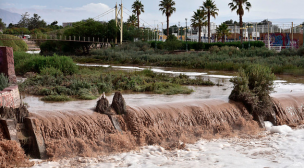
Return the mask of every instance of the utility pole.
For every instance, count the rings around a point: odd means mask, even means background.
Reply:
[[[157,23],[157,41],[159,41],[159,25]]]
[[[234,41],[236,41],[236,23],[234,26]]]
[[[122,0],[121,1],[121,21],[120,34],[121,35],[120,38],[120,44],[122,44],[123,38],[123,5]]]
[[[178,35],[177,33],[178,40],[180,40],[179,35],[180,26],[180,22],[178,22]]]
[[[163,26],[163,22],[161,22],[162,24],[162,40],[163,42],[164,35]]]
[[[256,24],[256,42],[258,37],[257,36],[258,35],[257,32],[257,22]]]
[[[270,41],[269,28],[269,21],[267,19],[268,25],[268,47],[270,51]]]
[[[294,30],[293,21],[292,23],[292,38],[291,47],[293,50],[293,44],[294,40],[293,42],[293,36]]]
[[[118,17],[117,19],[118,15],[117,17],[118,13],[117,3],[116,1],[115,10],[115,16],[116,28],[118,25],[117,26],[118,23]],[[117,45],[117,37],[115,37],[115,45]]]
[[[187,24],[187,18],[185,18],[186,22],[186,52],[188,52],[188,48],[187,39],[187,29],[188,31]]]
[[[303,45],[302,45],[304,48],[304,23],[303,21],[302,28],[303,28],[302,32],[303,36],[303,41],[302,39]]]
[[[116,3],[115,10],[115,16],[116,26],[118,26],[120,31],[120,44],[122,44],[123,38],[123,5],[122,0],[121,1],[120,8],[118,11],[117,5]],[[118,24],[118,17],[120,14],[120,24]],[[115,39],[115,43],[117,44],[117,36]]]
[[[155,51],[157,49],[156,37],[155,37]],[[155,30],[155,34],[154,34],[156,36],[156,30]],[[156,28],[155,28],[156,29]]]

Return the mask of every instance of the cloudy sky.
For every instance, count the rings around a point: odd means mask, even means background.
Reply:
[[[36,13],[42,17],[46,21],[50,23],[56,20],[61,24],[64,22],[69,22],[76,21],[88,18],[93,18],[113,8],[116,2],[115,0],[0,0],[0,8],[12,12],[21,14],[27,12],[31,14]],[[252,7],[250,11],[245,13],[243,20],[246,22],[254,22],[263,20],[267,18],[275,23],[281,24],[285,23],[288,24],[293,21],[296,25],[304,21],[304,13],[303,9],[304,5],[304,0],[250,0]],[[177,10],[170,19],[170,25],[181,23],[181,27],[185,25],[185,18],[191,19],[192,13],[202,5],[203,0],[175,0]],[[139,17],[146,22],[145,26],[149,25],[153,26],[162,23],[166,24],[166,17],[161,14],[158,5],[160,0],[141,0],[145,8],[145,12]],[[238,21],[238,17],[235,12],[231,12],[228,6],[229,0],[214,0],[219,10],[219,16],[211,21],[219,24],[224,21],[232,19]],[[126,8],[124,15],[124,21],[128,18],[131,10],[131,6],[134,0],[123,0],[124,7]],[[112,12],[99,19],[100,20],[106,21],[114,18],[114,12]]]

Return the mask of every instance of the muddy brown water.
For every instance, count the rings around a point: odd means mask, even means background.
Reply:
[[[23,101],[29,105],[30,116],[37,118],[36,126],[41,130],[46,144],[47,153],[49,157],[56,158],[79,156],[93,156],[99,154],[107,154],[115,152],[123,152],[135,149],[140,146],[156,144],[164,147],[167,149],[184,148],[179,142],[192,143],[201,138],[208,138],[232,136],[244,134],[244,133],[252,135],[260,131],[258,124],[252,120],[251,116],[243,105],[228,100],[228,96],[232,90],[232,86],[229,80],[235,73],[228,72],[210,71],[206,72],[180,71],[172,69],[153,68],[162,73],[181,74],[179,73],[187,74],[192,77],[199,76],[205,77],[213,81],[217,81],[224,86],[214,86],[210,87],[198,86],[188,86],[195,91],[188,95],[164,95],[145,93],[122,92],[128,106],[126,115],[116,117],[121,126],[122,132],[116,130],[107,115],[96,113],[92,110],[96,104],[96,100],[53,103],[48,103],[41,101],[39,97],[23,95]],[[275,83],[276,87],[275,92],[271,95],[276,103],[276,113],[278,117],[278,123],[283,124],[292,124],[297,125],[303,123],[304,115],[304,96],[303,92],[304,86],[299,79],[297,83],[289,83],[289,79],[285,76],[280,76]],[[122,68],[112,66],[112,68],[131,70],[132,68]],[[108,94],[107,98],[111,102],[113,94]]]
[[[187,86],[195,91],[188,95],[181,94],[179,95],[166,95],[147,93],[141,93],[129,91],[124,91],[123,95],[128,105],[133,105],[156,104],[166,102],[180,102],[190,100],[213,99],[219,99],[228,102],[228,97],[231,92],[233,86],[228,80],[237,75],[237,72],[223,71],[208,71],[200,69],[169,68],[165,67],[152,67],[142,66],[140,67],[124,66],[104,65],[98,64],[78,64],[79,66],[83,66],[112,68],[115,70],[122,70],[131,71],[147,69],[148,68],[155,72],[160,73],[164,73],[174,75],[184,74],[189,76],[193,78],[198,77],[213,81],[215,83],[223,86]],[[51,111],[62,110],[85,109],[92,109],[96,104],[97,100],[82,101],[60,102],[44,102],[40,100],[40,97],[24,94],[26,95],[22,95],[23,101],[29,105],[29,111],[34,112],[42,110]],[[304,92],[304,77],[296,77],[288,75],[277,75],[277,79],[275,82],[275,88],[272,94],[273,96],[279,94]],[[113,97],[113,94],[107,94],[107,97],[110,102],[110,104]]]

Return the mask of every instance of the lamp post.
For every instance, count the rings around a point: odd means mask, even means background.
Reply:
[[[188,31],[187,24],[187,18],[185,18],[186,24],[186,52],[188,52],[188,48],[187,39],[187,29]]]

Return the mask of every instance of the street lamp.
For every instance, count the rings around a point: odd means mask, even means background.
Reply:
[[[187,39],[187,29],[188,31],[187,24],[187,18],[185,18],[186,24],[186,52],[188,52],[188,48]]]

